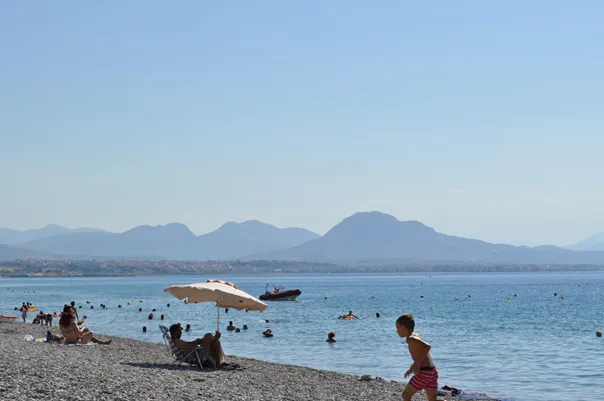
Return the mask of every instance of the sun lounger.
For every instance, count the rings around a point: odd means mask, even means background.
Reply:
[[[167,327],[160,325],[159,327],[163,338],[166,345],[168,349],[169,354],[173,356],[176,360],[172,363],[180,366],[183,362],[190,364],[195,364],[198,368],[203,369],[202,362],[197,353],[198,349],[194,349],[190,351],[183,351],[177,348],[172,339],[170,335],[169,330]],[[191,359],[191,355],[195,355],[195,359]]]
[[[18,316],[12,316],[0,315],[0,323],[10,323],[14,322],[17,317]]]

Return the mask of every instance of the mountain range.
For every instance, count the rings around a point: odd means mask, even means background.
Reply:
[[[599,233],[591,236],[575,244],[565,247],[573,250],[584,251],[604,251],[604,233]]]
[[[16,245],[39,239],[61,235],[71,233],[98,232],[104,232],[104,230],[93,228],[84,228],[70,229],[54,224],[50,224],[40,229],[16,230],[0,227],[0,244],[11,245]]]
[[[393,216],[377,212],[361,212],[348,217],[321,237],[288,249],[251,255],[243,260],[298,260],[332,262],[367,262],[388,261],[393,263],[412,262],[438,262],[556,264],[604,264],[604,252],[582,252],[551,246],[530,247],[488,243],[483,241],[442,234],[418,221],[400,221]]]
[[[114,233],[93,229],[70,230],[57,226],[48,226],[41,230],[29,230],[10,238],[9,246],[0,247],[0,259],[9,259],[6,255],[16,255],[20,258],[27,257],[29,251],[31,257],[84,258],[106,259],[110,258],[196,260],[275,260],[344,263],[384,263],[437,262],[535,264],[591,264],[604,265],[604,253],[598,248],[599,240],[597,236],[570,247],[571,249],[552,246],[531,247],[489,243],[479,240],[442,234],[418,221],[399,221],[396,217],[379,212],[360,212],[349,216],[322,236],[301,228],[280,228],[254,220],[241,223],[229,222],[212,232],[197,236],[184,225],[176,223],[157,226],[139,226],[122,233]],[[15,242],[28,235],[36,237],[23,242]],[[48,236],[49,227],[60,233]]]
[[[114,233],[98,230],[73,230],[52,236],[39,236],[35,239],[18,243],[19,236],[11,238],[10,245],[44,254],[51,254],[55,257],[83,257],[104,259],[112,258],[197,260],[218,260],[235,258],[253,253],[270,251],[295,246],[320,236],[303,228],[280,228],[254,220],[241,223],[229,222],[212,232],[197,236],[191,232],[187,226],[176,223],[154,226],[145,225],[139,226],[122,233]],[[0,258],[5,259],[1,252]]]

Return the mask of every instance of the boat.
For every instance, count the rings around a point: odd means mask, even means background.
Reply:
[[[301,291],[299,289],[285,290],[284,287],[279,287],[269,284],[266,285],[265,293],[259,297],[260,300],[267,301],[295,301],[298,296],[301,295]],[[272,290],[268,289],[273,286]]]

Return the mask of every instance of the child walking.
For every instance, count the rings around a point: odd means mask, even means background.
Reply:
[[[412,374],[414,375],[406,387],[402,395],[403,401],[411,401],[413,395],[417,392],[422,390],[426,390],[429,401],[437,401],[438,379],[438,372],[434,364],[430,353],[431,347],[418,333],[414,332],[415,324],[414,317],[410,314],[402,314],[396,321],[396,328],[399,336],[406,339],[413,362],[410,368],[404,375],[405,379]]]

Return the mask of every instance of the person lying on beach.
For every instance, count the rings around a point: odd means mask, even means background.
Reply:
[[[98,340],[90,330],[86,328],[79,328],[76,322],[76,317],[70,313],[64,313],[59,320],[59,326],[61,333],[65,339],[65,344],[77,344],[75,343],[86,344],[91,341],[96,344],[107,345],[111,345],[111,340],[105,341]]]
[[[412,314],[402,314],[396,321],[396,328],[399,336],[406,339],[413,362],[410,368],[404,375],[405,379],[412,374],[414,375],[406,387],[402,395],[403,401],[410,401],[415,393],[422,390],[426,390],[428,401],[437,401],[438,379],[438,372],[430,355],[431,346],[418,333],[414,332],[415,324]]]
[[[210,333],[206,333],[203,338],[199,338],[193,341],[185,341],[181,339],[182,333],[182,327],[178,324],[173,324],[169,329],[171,338],[174,344],[180,351],[189,352],[194,350],[204,366],[207,364],[218,369],[224,368],[231,365],[224,362],[225,357],[219,340],[221,335],[218,331],[213,335]],[[189,355],[189,360],[196,361],[196,355]]]

